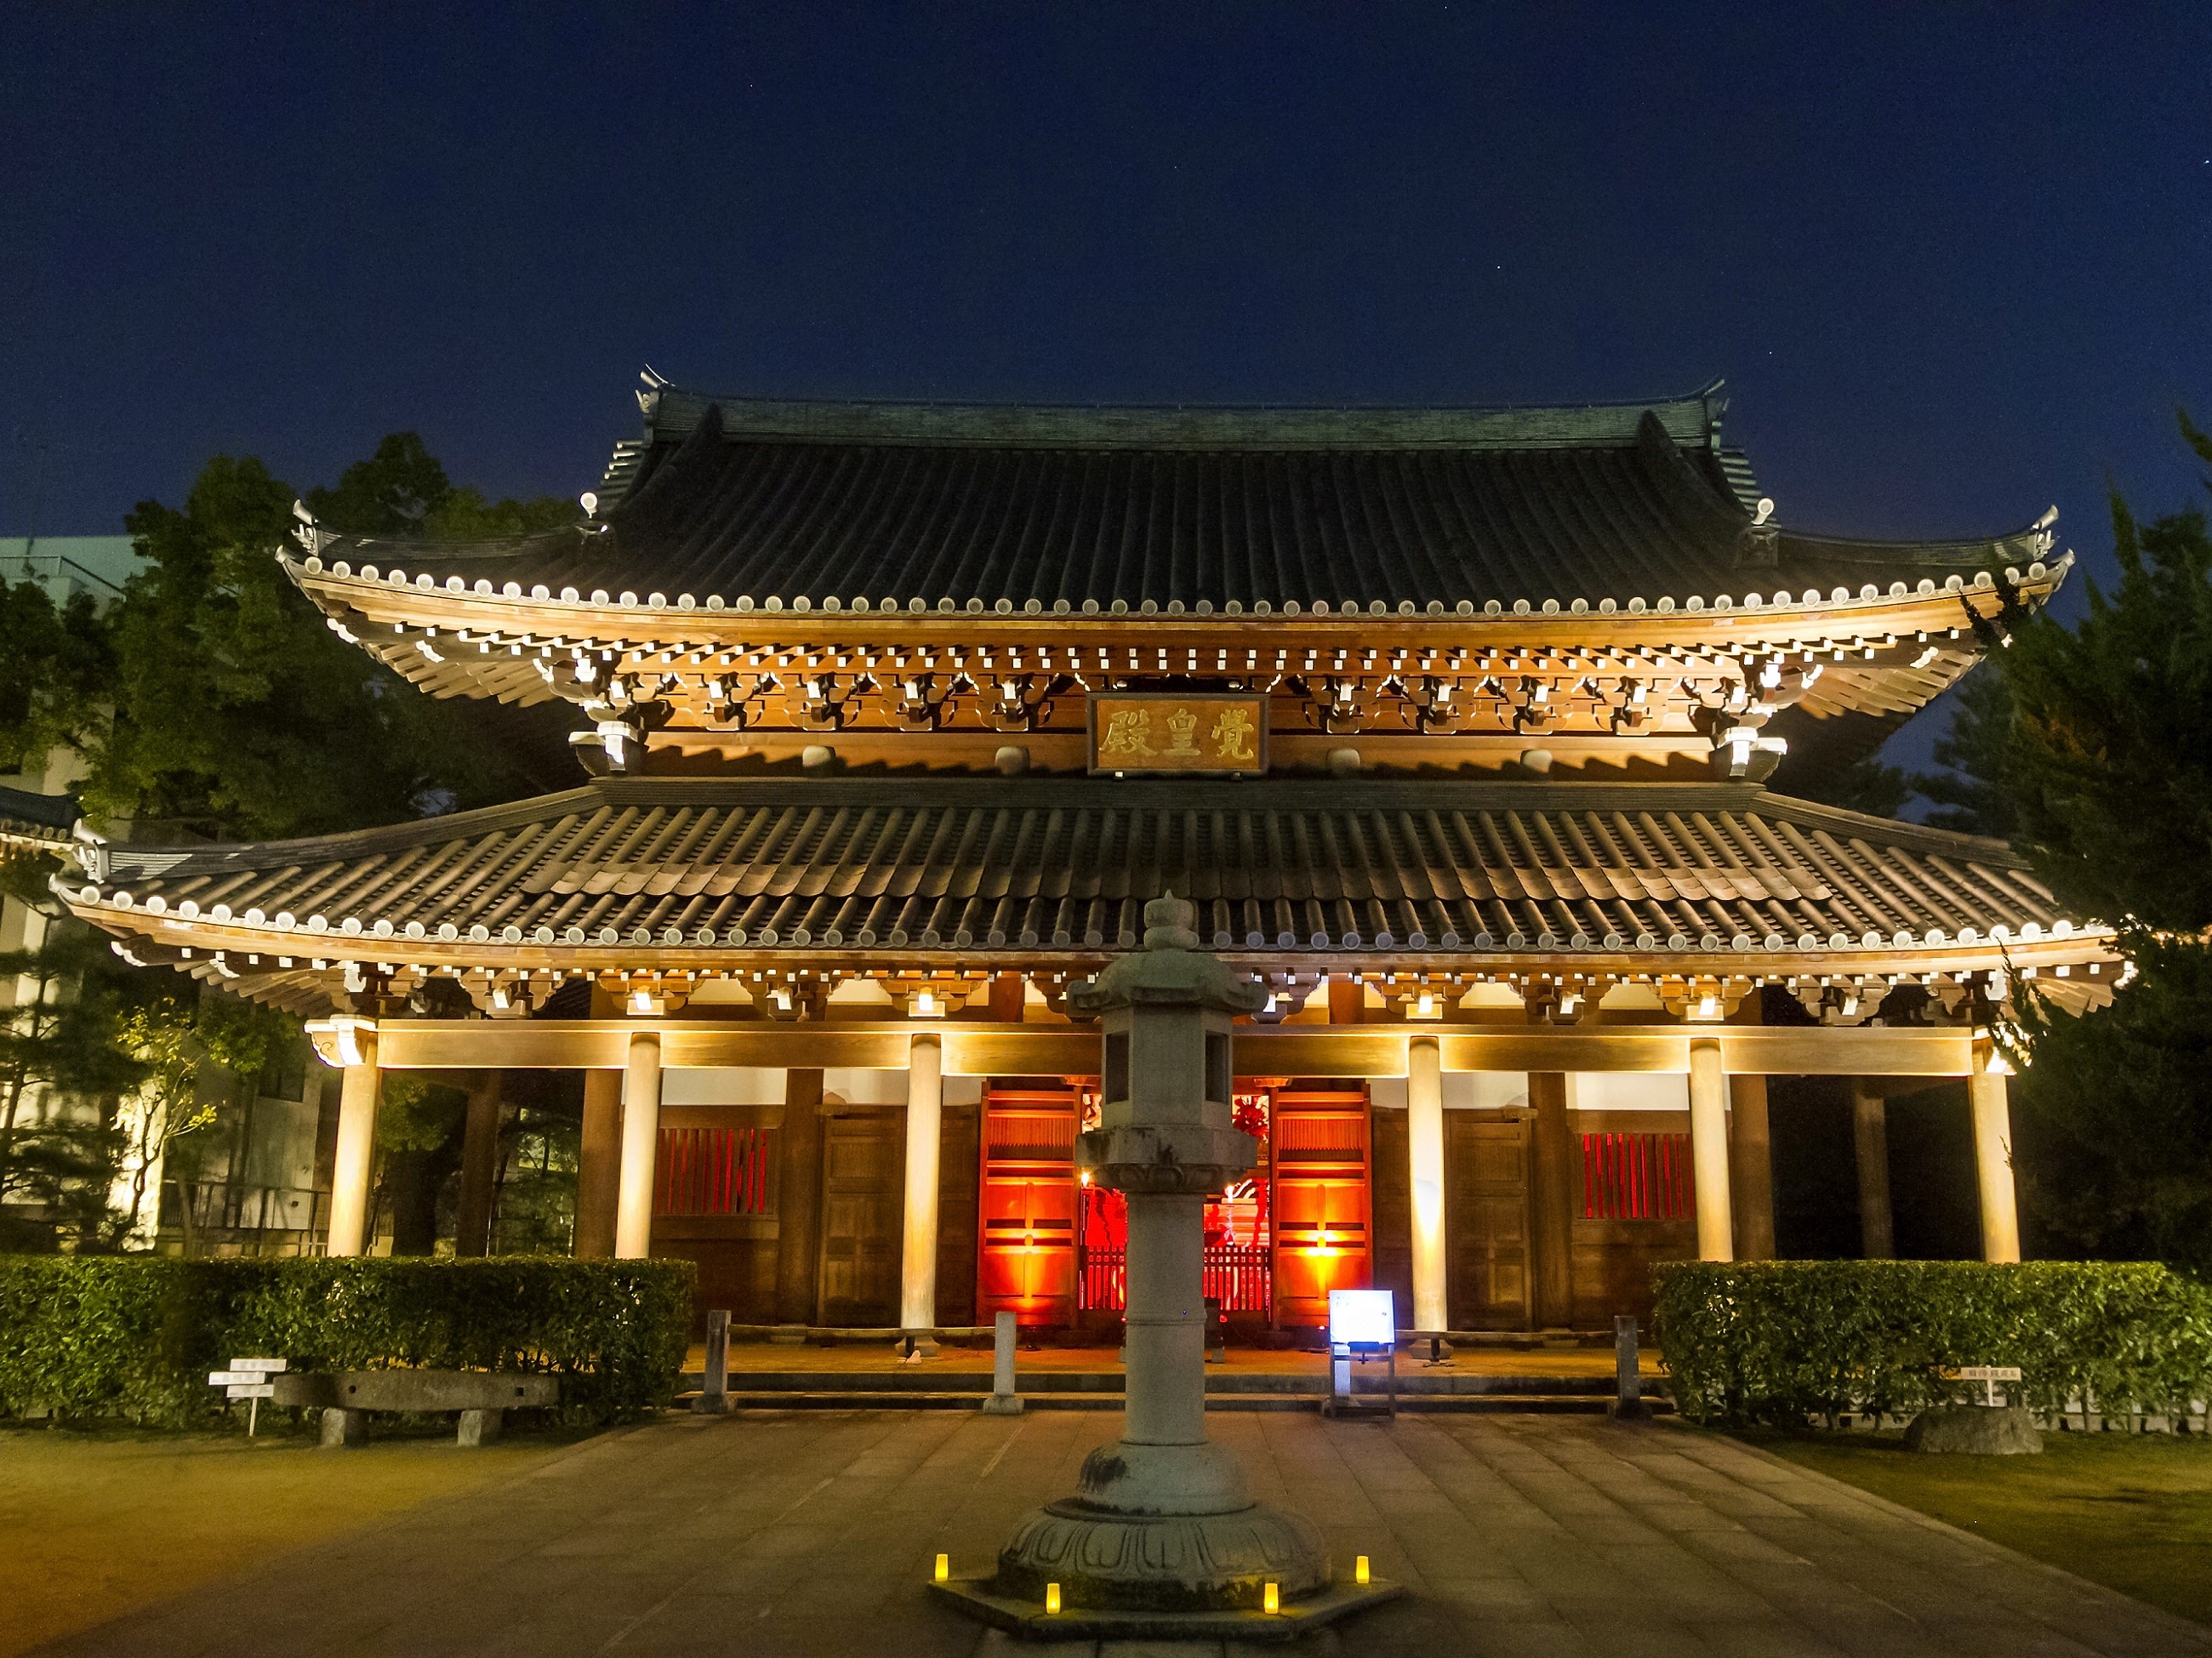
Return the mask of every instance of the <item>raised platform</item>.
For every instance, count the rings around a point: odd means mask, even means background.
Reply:
[[[729,1349],[732,1408],[792,1410],[854,1409],[975,1410],[991,1392],[990,1351],[945,1346],[935,1358],[904,1363],[888,1345],[829,1348],[744,1344]],[[1615,1395],[1613,1355],[1592,1350],[1514,1351],[1462,1350],[1443,1366],[1400,1357],[1397,1406],[1405,1412],[1519,1412],[1604,1414]],[[1208,1411],[1316,1412],[1328,1396],[1328,1363],[1322,1354],[1231,1348],[1224,1362],[1209,1365],[1206,1380]],[[1119,1411],[1124,1405],[1125,1374],[1113,1349],[1043,1348],[1019,1354],[1017,1388],[1029,1411]],[[1647,1363],[1644,1390],[1656,1412],[1671,1411],[1662,1378]],[[694,1392],[703,1386],[703,1352],[696,1351],[678,1389]],[[1361,1395],[1382,1393],[1385,1379],[1364,1366],[1354,1388]]]
[[[1110,1640],[1180,1640],[1287,1642],[1407,1593],[1402,1584],[1376,1581],[1365,1585],[1339,1584],[1272,1614],[1250,1611],[1169,1612],[1069,1607],[1049,1615],[1036,1602],[1012,1599],[993,1592],[988,1579],[957,1579],[929,1584],[931,1592],[983,1622],[1028,1639],[1055,1641]]]

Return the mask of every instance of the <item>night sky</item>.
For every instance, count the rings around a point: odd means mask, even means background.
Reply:
[[[1861,534],[1972,534],[2018,527],[2057,501],[2063,537],[2097,566],[2109,557],[2103,494],[2115,482],[2146,512],[2188,501],[2201,472],[2172,435],[2177,402],[2212,423],[2212,7],[2016,7],[1532,9],[1522,21],[1465,7],[667,8],[191,8],[0,4],[0,534],[114,532],[139,498],[178,499],[210,453],[254,452],[299,486],[327,481],[388,430],[417,428],[455,477],[497,494],[578,491],[637,422],[629,390],[642,363],[684,385],[732,393],[1091,402],[1499,403],[1658,397],[1727,377],[1731,423],[1786,523]]]

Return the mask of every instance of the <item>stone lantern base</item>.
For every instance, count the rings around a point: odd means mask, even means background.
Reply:
[[[1405,1594],[1403,1586],[1377,1579],[1367,1585],[1335,1585],[1298,1601],[1284,1601],[1278,1614],[1238,1609],[1176,1612],[1087,1608],[1064,1603],[1061,1613],[1047,1614],[1037,1600],[1021,1600],[1001,1593],[992,1580],[953,1580],[930,1585],[933,1594],[970,1618],[1024,1638],[1051,1642],[1109,1640],[1136,1641],[1288,1642]]]
[[[1327,1557],[1315,1528],[1301,1517],[1257,1503],[1232,1513],[1200,1515],[1124,1515],[1091,1510],[1077,1497],[1050,1504],[1024,1520],[1000,1555],[995,1588],[1011,1599],[1042,1604],[1047,1582],[1060,1584],[1063,1607],[1097,1611],[1166,1612],[1261,1611],[1266,1582],[1276,1582],[1281,1602],[1294,1603],[1326,1589],[1330,1581]]]

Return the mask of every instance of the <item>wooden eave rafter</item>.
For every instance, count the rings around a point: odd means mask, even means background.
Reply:
[[[1997,615],[2002,600],[1993,578],[1928,592],[1887,592],[1762,607],[1630,611],[1289,616],[749,610],[575,602],[417,586],[320,568],[320,561],[287,558],[285,566],[307,594],[346,635],[429,693],[535,703],[555,696],[536,663],[581,651],[673,669],[755,658],[804,659],[809,666],[901,656],[1109,659],[1104,671],[1148,676],[1328,671],[1340,653],[1370,674],[1429,658],[1458,671],[1484,671],[1498,657],[1550,653],[1547,671],[1612,673],[1716,671],[1747,656],[1806,655],[1830,669],[1802,703],[1813,714],[1907,713],[1953,683],[1979,655],[1972,623]],[[2071,556],[2006,572],[2017,603],[2039,607],[2063,580]]]
[[[79,888],[58,886],[73,914],[116,936],[138,961],[188,966],[219,956],[235,971],[290,959],[295,971],[326,971],[349,963],[402,965],[434,972],[558,971],[575,975],[691,972],[710,976],[798,969],[847,977],[915,969],[1091,973],[1112,960],[1113,950],[1032,945],[811,947],[649,943],[564,944],[349,934],[151,914],[83,896]],[[2058,937],[1942,944],[1867,945],[1810,950],[1764,947],[1669,950],[1432,949],[1350,945],[1322,950],[1218,948],[1212,951],[1237,970],[1267,975],[1347,971],[1521,975],[1566,974],[1637,979],[1688,976],[1774,980],[1803,975],[1929,974],[1947,977],[2035,968],[2121,963],[2110,929],[2090,926]]]

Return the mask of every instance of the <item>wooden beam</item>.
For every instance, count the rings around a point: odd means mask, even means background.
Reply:
[[[1686,1072],[1692,1029],[1717,1035],[1729,1073],[1943,1078],[1972,1072],[1971,1034],[1963,1028],[1747,1027],[1669,1024],[1470,1028],[1419,1023],[1346,1027],[1243,1026],[1236,1032],[1238,1071],[1249,1075],[1403,1077],[1408,1035],[1439,1036],[1446,1071]],[[927,1022],[856,1023],[608,1019],[600,1021],[385,1020],[380,1023],[380,1062],[386,1069],[620,1068],[632,1029],[659,1029],[665,1067],[838,1068],[904,1070],[911,1036],[921,1029],[944,1035],[947,1072],[964,1075],[1068,1075],[1097,1070],[1098,1035],[1089,1028]]]

